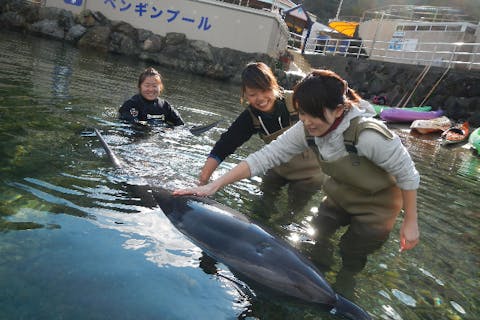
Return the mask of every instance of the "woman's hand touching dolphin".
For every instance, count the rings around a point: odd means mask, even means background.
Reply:
[[[173,195],[189,195],[204,196],[208,196],[212,195],[217,191],[219,187],[214,186],[214,182],[211,182],[211,183],[204,185],[196,187],[183,189],[178,189],[173,191]]]
[[[173,195],[187,195],[208,196],[212,195],[219,189],[224,186],[240,180],[251,176],[250,169],[248,165],[244,160],[236,166],[216,180],[210,183],[203,186],[199,186],[194,188],[178,189],[173,191]]]

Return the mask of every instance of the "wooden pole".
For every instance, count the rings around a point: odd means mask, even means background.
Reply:
[[[416,84],[414,88],[412,90],[408,99],[404,102],[404,101],[407,96],[408,92],[407,90],[403,96],[402,96],[401,100],[397,103],[396,107],[401,107],[405,106],[408,101],[411,97],[418,86],[418,85],[424,77],[428,71],[430,66],[431,65],[426,65],[420,74],[416,78],[414,83]]]
[[[444,72],[439,79],[438,79],[434,85],[428,93],[419,106],[423,106],[423,105],[434,91],[436,88],[446,75],[450,69],[450,65],[448,65],[448,66]]]

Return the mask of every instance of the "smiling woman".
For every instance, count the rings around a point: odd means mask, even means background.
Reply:
[[[206,184],[218,166],[230,155],[251,138],[254,134],[258,134],[266,144],[270,143],[298,121],[298,115],[291,102],[291,92],[282,89],[269,66],[262,62],[252,62],[247,64],[242,73],[242,102],[245,98],[247,103],[244,111],[236,118],[227,131],[223,133],[211,151],[200,174],[199,181],[201,185]],[[310,149],[292,158],[288,163],[276,166],[269,171],[263,180],[264,199],[268,199],[265,204],[269,206],[276,200],[278,192],[284,186],[288,184],[290,212],[296,212],[301,211],[305,205],[315,193],[319,191],[322,185],[324,177],[320,169],[314,153]]]
[[[139,94],[135,95],[123,103],[119,110],[121,120],[122,119],[134,123],[147,124],[149,119],[160,119],[167,124],[171,126],[176,126],[183,125],[184,123],[179,114],[167,101],[159,97],[163,90],[164,85],[161,76],[159,72],[150,66],[140,74],[138,82]]]

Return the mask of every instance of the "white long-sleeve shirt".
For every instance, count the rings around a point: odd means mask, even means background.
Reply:
[[[419,188],[420,177],[408,152],[401,142],[400,138],[395,133],[393,139],[387,139],[374,130],[364,130],[360,133],[356,147],[358,155],[367,158],[390,174],[395,177],[398,187],[405,190],[414,190]],[[262,149],[248,156],[245,160],[249,166],[252,176],[263,174],[269,169],[289,160],[295,155],[309,147],[306,140],[303,122],[300,121],[295,125]],[[337,128],[323,137],[315,137],[315,143],[324,161],[332,161],[348,155],[344,142],[343,132],[349,127],[351,118],[363,116],[360,122],[367,120],[381,122],[370,118],[369,110],[354,107],[346,113],[343,120]]]

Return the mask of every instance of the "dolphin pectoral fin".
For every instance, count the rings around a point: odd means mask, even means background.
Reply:
[[[194,135],[199,135],[209,130],[219,124],[223,120],[218,120],[216,121],[206,125],[194,126],[191,129],[190,127],[190,132]]]
[[[354,303],[345,298],[340,295],[336,294],[337,301],[333,309],[330,310],[330,314],[339,315],[352,320],[372,320],[371,316],[364,310]]]

